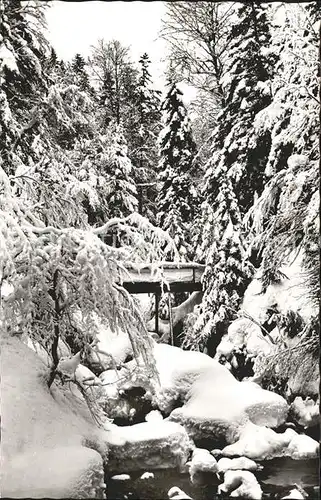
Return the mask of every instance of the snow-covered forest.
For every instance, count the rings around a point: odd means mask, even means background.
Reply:
[[[166,2],[159,37],[166,42],[165,87],[153,77],[153,63],[146,49],[137,60],[119,39],[98,38],[87,56],[79,52],[70,61],[59,58],[49,38],[45,15],[55,2],[12,0],[0,0],[0,255],[2,439],[2,496],[12,498],[75,498],[205,500],[217,498],[284,499],[318,498],[319,414],[319,224],[320,2]],[[194,88],[195,97],[188,101],[183,94],[186,87]]]

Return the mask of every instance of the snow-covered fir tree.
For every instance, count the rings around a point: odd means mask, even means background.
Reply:
[[[89,76],[86,70],[86,62],[84,58],[81,54],[77,53],[73,59],[72,62],[72,68],[75,74],[77,83],[81,89],[82,90],[88,90],[89,88]]]
[[[157,220],[160,227],[168,232],[174,239],[182,259],[187,260],[191,257],[191,236],[190,232],[197,207],[198,197],[193,180],[196,168],[193,162],[196,152],[196,147],[192,136],[191,125],[182,97],[182,93],[175,83],[171,83],[163,104],[164,118],[164,127],[160,135],[160,158],[158,169],[159,190],[156,202],[157,210]]]
[[[151,220],[155,221],[155,200],[157,192],[156,187],[156,181],[158,157],[158,146],[157,141],[161,126],[161,103],[160,96],[161,92],[154,89],[149,68],[151,62],[147,53],[143,53],[139,61],[138,86],[137,90],[138,98],[137,103],[136,146],[131,158],[135,166],[135,178],[140,185],[140,204],[142,212],[145,215]]]
[[[30,146],[36,135],[39,124],[39,117],[37,113],[37,104],[46,91],[47,85],[47,80],[42,67],[41,61],[49,52],[49,45],[44,36],[44,13],[45,5],[27,5],[19,0],[4,0],[1,4],[0,17],[1,52],[0,57],[1,76],[0,107],[1,132],[0,130],[1,156],[6,170],[13,173],[19,165],[21,160],[27,163],[33,155]],[[32,26],[32,21],[39,27],[36,36]]]
[[[107,190],[106,202],[108,206],[108,214],[111,218],[112,216],[121,217],[126,216],[138,209],[137,191],[133,176],[133,166],[127,154],[127,146],[121,126],[111,126],[112,137],[111,142],[103,156],[105,162],[103,174],[106,179],[106,192]]]
[[[203,202],[203,213],[208,215],[208,220],[203,229],[204,239],[198,250],[201,259],[206,256],[205,265],[205,271],[202,279],[204,291],[201,314],[185,341],[186,345],[193,349],[207,349],[210,355],[214,355],[217,347],[230,322],[234,317],[241,302],[243,294],[253,275],[253,267],[248,261],[245,247],[244,228],[241,214],[231,181],[226,170],[220,164],[216,170],[216,181],[212,195],[216,202],[211,206]]]
[[[139,127],[140,144],[139,157],[144,167],[149,171],[155,169],[155,165],[157,161],[157,146],[156,142],[160,126],[161,115],[160,106],[161,108],[160,96],[161,92],[154,89],[152,85],[151,75],[149,71],[150,60],[146,52],[144,53],[139,61],[140,66],[139,70],[138,89]]]
[[[252,205],[255,193],[261,194],[264,184],[264,171],[270,143],[269,132],[264,135],[257,135],[253,126],[254,119],[258,112],[271,102],[271,80],[275,58],[270,49],[271,38],[267,13],[267,8],[258,2],[251,1],[236,8],[234,22],[227,37],[227,50],[225,66],[221,80],[221,84],[224,94],[224,106],[217,118],[217,126],[213,133],[213,141],[212,145],[213,155],[207,169],[205,190],[208,201],[213,199],[212,181],[215,183],[215,170],[218,163],[222,163],[228,169],[240,207],[243,214]]]
[[[254,123],[255,133],[262,139],[269,132],[271,137],[268,153],[265,174],[269,178],[286,166],[288,158],[293,154],[307,154],[312,160],[317,158],[318,150],[316,138],[318,133],[319,120],[318,111],[318,95],[319,87],[318,76],[319,72],[317,47],[318,43],[318,29],[316,19],[311,13],[311,6],[303,9],[300,5],[283,6],[285,21],[283,25],[274,25],[271,49],[278,57],[278,61],[275,67],[275,76],[273,80],[273,100],[270,105],[261,110],[256,117]]]
[[[248,214],[248,218],[252,223],[254,231],[253,248],[260,249],[262,256],[262,276],[265,286],[278,281],[280,277],[279,270],[288,259],[290,254],[297,250],[303,252],[303,264],[307,273],[307,280],[311,280],[311,287],[314,295],[318,296],[318,252],[317,247],[319,195],[318,191],[319,177],[318,163],[319,159],[319,102],[318,93],[319,87],[318,76],[320,72],[318,57],[318,26],[313,9],[296,6],[285,6],[286,29],[276,26],[274,42],[280,53],[280,57],[274,82],[275,90],[273,102],[257,115],[255,125],[258,133],[264,133],[268,127],[271,131],[271,144],[266,169],[269,180],[262,194]]]
[[[240,304],[245,290],[253,274],[253,269],[245,249],[247,245],[243,216],[251,206],[256,195],[262,192],[264,185],[264,170],[268,154],[269,140],[269,131],[263,136],[256,135],[253,123],[256,114],[271,102],[271,87],[272,65],[275,58],[269,51],[270,35],[266,8],[255,2],[250,2],[236,8],[235,20],[230,29],[225,67],[221,81],[221,86],[225,95],[223,108],[217,118],[217,125],[212,134],[212,155],[207,165],[205,176],[203,212],[203,233],[197,254],[206,259],[206,270],[203,277],[204,293],[202,312],[189,341],[196,346],[200,344],[206,346],[207,341],[215,348]],[[210,206],[214,229],[210,236],[207,219]],[[211,245],[206,248],[204,242]],[[214,238],[209,243],[209,237]]]

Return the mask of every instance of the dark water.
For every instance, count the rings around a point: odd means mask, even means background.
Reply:
[[[155,500],[168,499],[167,491],[174,486],[177,486],[195,500],[214,500],[216,497],[222,499],[222,496],[217,497],[217,488],[220,483],[218,479],[214,476],[202,486],[196,486],[190,483],[189,474],[183,474],[174,469],[160,469],[151,471],[154,473],[154,478],[148,479],[140,479],[143,471],[129,473],[132,479],[123,481],[117,481],[107,478],[107,498],[111,500]],[[261,464],[265,466],[263,470],[255,473],[263,491],[263,497],[267,500],[278,499],[287,494],[296,484],[302,487],[308,493],[308,499],[315,500],[319,498],[319,460],[314,460],[298,461],[286,458],[278,458]],[[128,471],[119,471],[119,473],[125,473]]]

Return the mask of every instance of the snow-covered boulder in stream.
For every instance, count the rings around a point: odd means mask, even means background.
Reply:
[[[296,397],[291,404],[290,409],[291,414],[297,423],[305,428],[311,427],[315,425],[318,425],[320,417],[320,410],[319,403],[314,401],[310,398],[302,399],[302,397]]]
[[[208,450],[199,448],[195,448],[193,452],[192,459],[190,463],[189,471],[190,477],[192,484],[198,484],[207,483],[206,479],[208,475],[213,475],[218,471],[216,459],[212,456]]]
[[[155,344],[153,352],[156,363],[156,367],[159,374],[160,382],[160,386],[156,394],[156,404],[161,410],[168,414],[178,402],[183,403],[189,390],[201,374],[205,373],[213,366],[219,365],[214,360],[205,354],[194,351],[185,351],[180,348],[165,344]]]
[[[228,470],[224,475],[224,483],[218,487],[218,493],[228,493],[229,497],[238,498],[258,500],[262,498],[263,493],[260,486],[253,473],[248,471],[238,470]]]
[[[237,456],[244,456],[254,460],[263,460],[272,459],[278,457],[286,456],[297,460],[315,458],[318,456],[319,443],[308,436],[298,434],[292,429],[288,429],[283,433],[277,433],[271,429],[253,424],[250,421],[241,431],[239,439],[235,442],[223,448],[222,455],[230,457]]]
[[[231,459],[225,457],[218,460],[217,465],[218,473],[224,473],[228,470],[246,470],[253,471],[261,469],[262,467],[254,461],[248,458],[244,457],[235,458]]]
[[[193,500],[193,499],[177,486],[173,486],[168,492],[168,498],[171,500]]]
[[[80,392],[75,397],[67,386],[60,387],[54,382],[50,390],[47,385],[48,377],[48,369],[41,359],[28,347],[17,338],[3,336],[1,344],[2,440],[1,446],[2,464],[1,492],[4,497],[57,498],[103,498],[105,487],[103,480],[103,460],[107,461],[107,447],[100,430],[95,425]]]
[[[264,390],[252,382],[238,382],[226,368],[213,360],[211,364],[202,370],[194,381],[185,399],[185,404],[180,408],[175,409],[170,415],[169,420],[178,422],[185,426],[192,437],[196,439],[210,439],[220,442],[233,443],[238,439],[243,429],[250,422],[262,426],[277,427],[286,421],[288,406],[284,398],[269,391]]]
[[[109,447],[109,462],[108,467],[109,471],[121,472],[135,470],[154,470],[152,469],[183,467],[195,446],[182,426],[173,422],[159,421],[156,426],[151,422],[145,422],[130,426],[110,426],[110,430],[106,431],[106,441]]]

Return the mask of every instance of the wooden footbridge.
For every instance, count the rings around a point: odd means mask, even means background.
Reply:
[[[167,292],[175,293],[184,292],[193,292],[202,290],[201,278],[204,272],[205,266],[200,264],[191,262],[187,263],[175,263],[166,261],[155,264],[146,264],[128,263],[124,264],[126,271],[122,273],[122,285],[130,294],[153,293],[155,296],[155,330],[158,334],[159,316],[159,299],[162,293]]]

